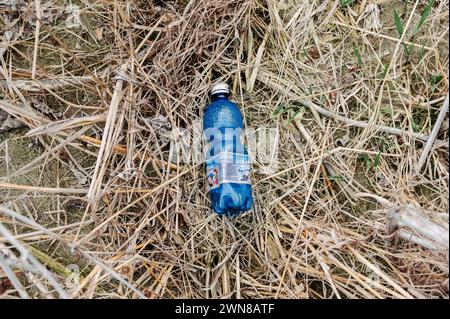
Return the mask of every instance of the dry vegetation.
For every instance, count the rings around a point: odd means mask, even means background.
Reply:
[[[180,0],[176,1],[0,0],[0,297],[146,298],[413,298],[448,297],[448,176],[448,79],[448,1],[343,0],[283,1]],[[217,80],[228,81],[249,127],[278,127],[278,171],[269,173],[254,163],[253,173],[255,205],[252,211],[229,219],[212,214],[204,188],[203,165],[169,162],[170,140],[154,120],[164,118],[169,126],[187,128],[200,119],[208,98],[208,87]],[[73,274],[80,270],[79,285]]]

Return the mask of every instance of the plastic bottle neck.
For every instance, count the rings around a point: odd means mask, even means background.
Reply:
[[[214,102],[220,100],[228,100],[229,96],[229,94],[225,93],[218,93],[211,95],[211,99],[213,103]]]

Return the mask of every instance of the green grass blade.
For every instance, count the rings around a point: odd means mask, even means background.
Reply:
[[[412,118],[411,121],[411,125],[414,132],[419,132],[420,130],[420,125],[416,122],[414,118]]]
[[[343,176],[339,175],[332,175],[334,176],[330,176],[329,179],[333,181],[343,181],[346,179]]]
[[[294,115],[291,116],[288,121],[289,124],[292,123],[293,120],[296,119],[296,118],[298,115],[303,113],[305,109],[302,107],[301,109],[296,111],[294,114]]]
[[[283,113],[286,109],[284,105],[281,105],[277,107],[273,112],[273,116],[279,115],[279,114]]]
[[[419,57],[419,61],[421,61],[425,55],[426,51],[423,45],[422,46],[420,50]]]
[[[385,79],[388,73],[388,65],[384,65],[384,71],[383,69],[382,79]]]
[[[340,4],[342,7],[347,6],[348,6],[354,2],[356,0],[340,0]]]
[[[375,159],[374,162],[373,166],[376,168],[379,164],[381,157],[381,153],[380,150],[377,154]]]
[[[416,32],[414,33],[417,33],[429,15],[433,6],[435,2],[435,0],[431,0],[428,4],[424,10],[424,11],[421,16],[420,20],[416,28]]]
[[[398,14],[396,10],[394,8],[394,21],[397,31],[399,35],[399,37],[402,37],[404,31],[404,27],[403,23]]]
[[[437,74],[439,75],[431,75],[430,80],[430,81],[432,85],[436,85],[438,83],[443,79],[443,75],[441,74]]]

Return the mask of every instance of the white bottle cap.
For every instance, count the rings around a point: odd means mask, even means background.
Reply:
[[[225,83],[220,83],[213,85],[210,91],[210,93],[211,95],[219,93],[224,93],[229,94],[229,86]]]

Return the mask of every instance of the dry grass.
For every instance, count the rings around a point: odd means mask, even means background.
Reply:
[[[448,112],[442,110],[448,91],[448,1],[436,0],[422,26],[415,32],[429,1],[413,1],[406,5],[401,1],[113,1],[0,1],[0,126],[0,297],[149,298],[413,298],[448,297],[448,142]],[[212,81],[228,81],[250,127],[275,127],[279,128],[278,172],[266,172],[254,162],[254,210],[236,217],[224,218],[212,214],[204,188],[203,165],[170,162],[168,140],[149,123],[160,114],[174,127],[189,128],[201,118]],[[23,141],[33,152],[21,151],[22,163],[13,155],[17,141]],[[81,270],[79,286],[72,281],[75,267]],[[403,33],[399,35],[394,9],[402,21]]]

